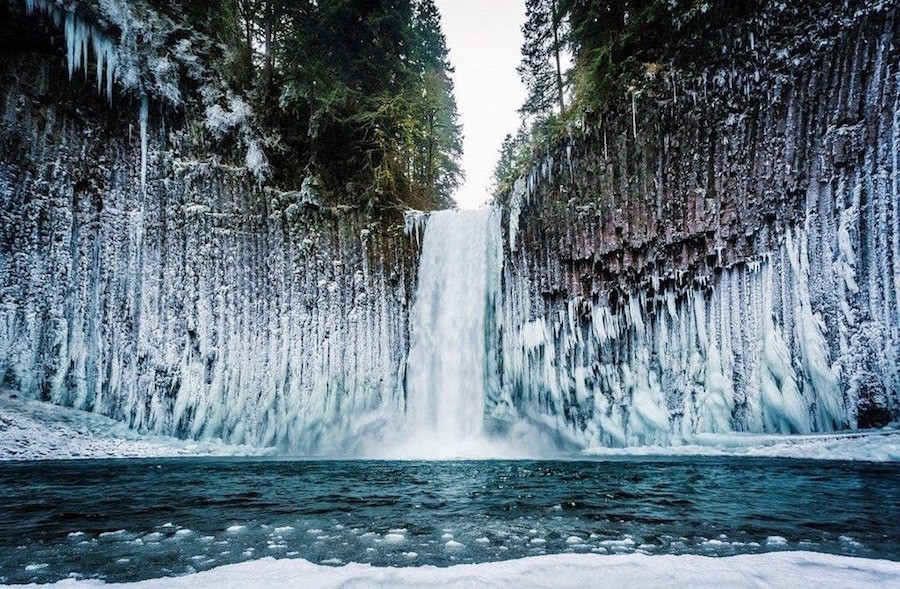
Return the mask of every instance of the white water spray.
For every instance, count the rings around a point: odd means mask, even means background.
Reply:
[[[499,212],[491,207],[477,210],[435,212],[430,217],[425,228],[418,278],[417,294],[411,314],[411,342],[407,374],[407,423],[410,452],[417,455],[442,456],[469,455],[483,444],[485,399],[488,391],[497,382],[496,313],[502,265],[502,251]]]

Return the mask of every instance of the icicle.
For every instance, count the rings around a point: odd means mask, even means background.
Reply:
[[[811,386],[815,401],[816,425],[818,431],[831,431],[842,428],[846,411],[838,381],[828,359],[828,347],[824,334],[824,323],[819,313],[815,313],[812,306],[809,288],[809,262],[807,250],[808,234],[806,230],[799,230],[796,242],[789,228],[786,233],[785,243],[791,271],[793,275],[793,298],[795,321],[795,333],[799,349],[800,363],[804,380]]]
[[[415,239],[417,245],[421,245],[421,239],[425,229],[428,218],[428,214],[418,210],[410,209],[404,212],[404,234],[411,239]]]
[[[141,139],[141,185],[142,191],[146,191],[147,156],[148,148],[148,129],[147,131],[149,112],[149,100],[147,94],[142,94],[141,98],[139,119]]]
[[[65,24],[65,35],[67,50],[67,61],[69,78],[71,79],[75,68],[76,25],[76,20],[73,13],[67,13]]]
[[[636,93],[632,91],[632,108],[633,130],[633,135],[636,140],[637,137],[637,133],[636,110]]]
[[[83,21],[79,20],[80,26],[79,35],[80,33],[79,39],[81,47],[79,51],[81,55],[78,67],[82,67],[84,70],[85,81],[88,79],[88,73],[87,69],[88,59],[88,50],[89,40],[91,36],[91,28]]]
[[[106,95],[108,101],[111,105],[113,97],[113,86],[115,75],[115,69],[117,62],[117,54],[110,45],[106,60],[107,64],[106,69]]]
[[[105,47],[103,47],[103,39],[98,35],[93,35],[92,40],[96,59],[97,81],[97,92],[100,93],[103,91],[103,74],[104,62],[106,55]]]
[[[98,93],[104,93],[108,101],[112,103],[113,85],[117,61],[116,48],[112,42],[72,12],[59,10],[45,0],[26,0],[26,10],[30,15],[37,10],[47,15],[55,25],[63,28],[66,46],[67,69],[70,81],[77,70],[84,69],[85,80],[88,76],[89,46],[93,49],[96,61],[97,89]],[[104,67],[105,69],[106,83],[104,89]]]
[[[604,126],[603,133],[603,137],[604,155],[604,159],[607,160],[609,159],[608,151],[607,134],[606,129]]]
[[[527,188],[525,178],[518,178],[514,184],[513,191],[509,204],[509,223],[508,234],[510,251],[517,251],[517,246],[516,240],[518,232],[519,222],[519,218],[522,208],[525,204]]]

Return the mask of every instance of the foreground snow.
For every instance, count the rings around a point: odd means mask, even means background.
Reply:
[[[28,460],[82,458],[114,458],[149,457],[258,455],[262,451],[246,446],[231,446],[218,441],[187,441],[169,437],[143,435],[114,420],[96,414],[26,399],[16,398],[9,391],[0,391],[0,460]]]
[[[619,555],[615,556],[585,555],[552,555],[497,562],[460,565],[444,568],[429,566],[401,568],[377,568],[370,565],[356,564],[335,567],[318,565],[299,559],[278,560],[271,558],[220,567],[212,570],[180,577],[156,579],[132,584],[104,585],[100,582],[67,580],[57,583],[57,587],[85,586],[201,589],[207,587],[217,589],[259,587],[274,589],[281,587],[541,587],[712,587],[877,587],[881,588],[900,587],[900,562],[865,559],[807,552],[779,552],[728,557]]]

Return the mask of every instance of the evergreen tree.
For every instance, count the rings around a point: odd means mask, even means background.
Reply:
[[[457,187],[462,176],[458,163],[462,153],[462,136],[451,78],[452,68],[449,62],[445,38],[441,30],[439,13],[432,0],[419,0],[416,7],[415,26],[422,72],[422,91],[419,112],[422,134],[418,147],[417,180],[424,189],[425,195],[431,206],[452,204],[450,196]]]
[[[361,199],[382,204],[401,201],[414,207],[429,208],[451,205],[450,195],[460,180],[461,129],[458,122],[447,50],[434,0],[331,0],[325,3],[310,0],[283,3],[282,30],[276,50],[276,69],[282,80],[277,126],[290,149],[286,154],[288,161],[283,167],[321,176],[326,185],[343,188],[352,183]]]
[[[462,179],[459,164],[462,143],[447,48],[434,0],[220,0],[207,2],[149,0],[174,16],[178,15],[203,32],[210,44],[203,50],[218,61],[228,87],[252,103],[275,181],[285,188],[297,188],[312,176],[323,195],[341,203],[374,206],[411,206],[424,209],[452,206],[451,195]]]
[[[507,134],[502,143],[498,160],[492,177],[494,194],[501,194],[511,189],[511,184],[522,171],[528,160],[530,153],[530,135],[527,126],[523,123],[515,135]]]
[[[624,94],[625,86],[620,79],[624,71],[632,68],[635,58],[643,51],[642,47],[649,47],[657,37],[645,34],[634,24],[644,22],[639,16],[651,7],[662,5],[666,0],[606,0],[599,2],[592,0],[561,0],[563,8],[567,13],[571,27],[569,42],[575,56],[577,76],[575,87],[576,97],[584,106],[591,106],[611,95]],[[667,37],[662,34],[657,38],[661,41]]]
[[[575,99],[587,110],[598,108],[610,99],[624,96],[627,88],[641,85],[648,71],[658,71],[662,64],[678,55],[677,47],[691,47],[690,51],[680,51],[682,58],[692,59],[698,55],[718,50],[718,42],[706,37],[705,30],[714,13],[720,11],[736,18],[749,13],[758,4],[758,0],[732,0],[728,2],[711,3],[693,0],[560,0],[561,8],[571,27],[568,43],[575,57]]]
[[[524,40],[522,48],[522,61],[517,70],[528,92],[526,100],[521,109],[523,114],[542,117],[553,112],[555,106],[561,114],[565,109],[563,74],[561,67],[561,52],[567,36],[563,28],[563,14],[558,5],[558,0],[526,0],[526,11],[527,19],[522,29]]]

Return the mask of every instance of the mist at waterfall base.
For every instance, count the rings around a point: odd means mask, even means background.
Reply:
[[[515,560],[510,566],[528,568],[522,558],[545,555],[687,555],[724,556],[801,550],[900,561],[896,522],[900,520],[900,465],[851,462],[681,457],[661,460],[549,461],[312,461],[217,458],[0,462],[0,493],[6,517],[0,518],[0,583],[45,582],[74,578],[128,581],[182,575],[266,557],[302,559],[321,565],[356,563],[400,568]],[[894,582],[900,579],[896,561],[884,563],[894,567]],[[869,567],[858,562],[849,568]]]

